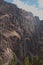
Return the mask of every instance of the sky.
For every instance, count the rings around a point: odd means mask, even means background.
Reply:
[[[43,0],[6,0],[6,1],[17,5],[17,7],[21,8],[27,11],[32,12],[34,16],[39,16],[39,17],[42,21],[43,17]]]

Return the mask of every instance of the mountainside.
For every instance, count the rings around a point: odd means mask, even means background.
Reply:
[[[43,21],[39,21],[41,20],[36,16],[34,18],[34,16],[31,12],[27,12],[21,9],[17,8],[17,6],[13,4],[8,3],[3,0],[0,0],[0,61],[4,61],[1,63],[6,63],[4,62],[9,61],[9,58],[11,60],[13,56],[14,55],[12,55],[14,51],[16,55],[19,60],[23,60],[28,54],[29,57],[30,55],[32,59],[34,55],[36,55],[43,56],[43,38],[42,40],[43,36]],[[42,47],[41,47],[40,43],[41,44],[42,41]],[[42,53],[41,51],[42,49]]]

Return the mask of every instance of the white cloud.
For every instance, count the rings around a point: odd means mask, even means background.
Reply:
[[[20,8],[24,9],[24,10],[32,12],[34,15],[35,16],[39,16],[40,19],[43,19],[43,10],[39,10],[38,8],[35,8],[35,6],[30,6],[27,4],[26,4],[20,0],[13,0],[14,5],[15,4]]]
[[[43,8],[43,0],[38,0],[38,4],[40,8]]]

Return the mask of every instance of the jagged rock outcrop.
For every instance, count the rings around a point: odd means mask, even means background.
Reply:
[[[12,50],[12,52],[16,52],[14,53],[16,54],[18,59],[22,60],[25,56],[30,55],[32,58],[35,54],[39,54],[38,50],[39,52],[39,47],[38,49],[39,46],[38,41],[39,43],[40,34],[39,36],[40,31],[39,33],[39,27],[40,21],[38,17],[34,17],[32,13],[31,12],[27,12],[21,9],[17,8],[17,6],[13,4],[8,3],[2,0],[0,0],[0,7],[1,5],[0,10],[0,45],[1,47],[0,48],[1,49],[2,46],[2,51],[0,50],[0,54],[3,50],[3,49],[7,49],[8,48]]]

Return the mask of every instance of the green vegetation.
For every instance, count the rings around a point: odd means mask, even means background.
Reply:
[[[27,56],[24,60],[23,64],[21,65],[30,65],[29,58]]]
[[[43,65],[43,56],[42,58],[37,56],[37,55],[33,57],[32,61],[30,61],[30,58],[28,56],[24,58],[24,62],[23,60],[22,65]],[[17,58],[15,54],[14,53],[13,58],[9,64],[10,65],[20,65],[18,64],[17,63]]]
[[[9,64],[10,65],[17,65],[17,58],[14,52],[13,58]]]
[[[3,61],[0,60],[0,65],[3,65]]]
[[[25,58],[23,64],[21,65],[43,65],[43,59],[39,58],[41,57],[36,56],[35,55],[33,59],[31,64],[31,62],[28,61],[30,61],[28,57]]]
[[[42,65],[42,61],[41,60],[38,56],[34,56],[32,63],[32,65]]]

